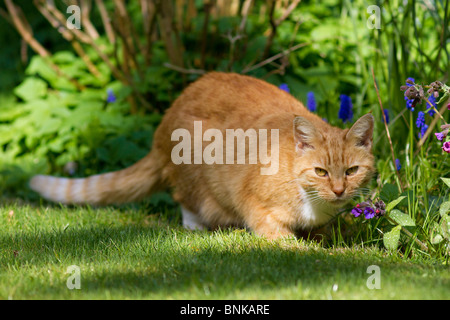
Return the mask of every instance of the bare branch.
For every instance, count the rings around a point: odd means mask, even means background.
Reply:
[[[171,1],[164,0],[160,0],[161,5],[160,18],[159,22],[161,35],[165,43],[166,47],[171,63],[181,67],[184,65],[183,60],[183,46],[177,30],[173,20],[174,11],[173,6]]]
[[[300,48],[309,45],[309,43],[302,43],[294,46],[275,55],[255,65],[246,67],[240,72],[243,74],[250,72],[270,63],[271,63],[276,60],[282,58],[286,56],[292,52],[299,49]]]
[[[89,18],[92,5],[92,4],[91,0],[81,0],[81,16],[83,23],[85,29],[89,36],[94,39],[94,40],[99,38],[99,35],[96,29],[92,23]]]
[[[106,34],[110,42],[110,43],[114,44],[116,40],[114,32],[112,27],[110,18],[107,10],[103,1],[104,0],[96,0],[96,3],[98,7]]]
[[[168,63],[164,63],[163,65],[168,68],[184,74],[195,74],[202,75],[206,73],[206,71],[201,69],[187,69]]]
[[[280,18],[276,21],[276,25],[279,26],[283,21],[287,19],[292,12],[298,5],[301,1],[302,0],[294,0],[286,9]]]
[[[252,4],[253,0],[245,0],[245,1],[242,8],[242,19],[239,28],[239,33],[244,33],[247,20],[250,8]]]
[[[20,9],[10,0],[5,0],[6,6],[12,21],[16,29],[31,48],[41,56],[44,57],[50,57],[50,53],[34,38],[31,29],[30,25],[28,23],[25,19],[21,19],[19,11]]]
[[[302,0],[294,0],[286,9],[280,18],[276,20],[274,16],[275,14],[276,0],[271,0],[271,6],[269,12],[269,19],[271,27],[271,31],[268,37],[264,51],[263,56],[263,58],[267,57],[269,53],[271,47],[273,43],[273,39],[274,39],[277,33],[277,30],[280,24],[287,19],[292,12],[297,6],[300,2]]]
[[[204,19],[202,28],[201,53],[201,59],[200,64],[201,68],[205,68],[206,52],[208,40],[207,37],[208,26],[211,14],[211,10],[215,1],[216,0],[212,0],[204,3],[205,16]]]

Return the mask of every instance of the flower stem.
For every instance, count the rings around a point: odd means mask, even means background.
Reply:
[[[431,104],[427,97],[424,97],[424,98],[428,105],[430,105],[439,116],[444,122],[446,125],[447,123],[441,114],[436,108],[433,104]]]
[[[417,144],[417,146],[418,150],[416,152],[417,155],[419,149],[420,149],[426,140],[433,130],[439,119],[439,116],[437,115],[435,115],[432,121],[424,135],[419,141]],[[444,103],[439,111],[439,115],[443,113],[444,113],[447,107],[447,105],[450,101],[450,99]]]
[[[383,118],[384,123],[386,132],[389,142],[390,146],[393,165],[399,181],[400,189],[399,191],[402,192],[403,190],[403,186],[401,180],[400,174],[398,170],[396,170],[395,157],[394,149],[388,127],[387,122],[382,104],[381,99],[379,92],[379,90],[377,86],[373,68],[371,68],[371,70],[375,88],[379,102],[379,104]]]

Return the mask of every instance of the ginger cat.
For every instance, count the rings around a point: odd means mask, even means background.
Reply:
[[[374,172],[373,162],[374,158],[371,151],[374,120],[371,114],[364,115],[349,129],[339,129],[328,124],[316,115],[311,113],[290,94],[266,82],[247,76],[214,72],[210,73],[188,86],[167,111],[155,134],[151,152],[144,158],[132,166],[123,170],[79,179],[60,178],[40,175],[33,177],[30,183],[31,188],[49,200],[64,203],[103,205],[137,201],[156,191],[170,188],[173,193],[173,198],[181,204],[184,226],[191,229],[214,228],[231,226],[246,227],[259,234],[271,239],[295,234],[297,230],[309,230],[324,224],[370,180]],[[221,135],[228,138],[228,129],[243,129],[246,133],[252,130],[259,133],[258,140],[261,146],[267,145],[271,158],[254,162],[255,150],[251,151],[250,134],[245,141],[244,163],[236,161],[241,155],[237,145],[228,150],[229,142],[218,141]],[[190,133],[192,139],[184,142],[193,147],[193,151],[180,147],[182,135],[175,135],[176,129],[182,129],[181,133]],[[209,162],[200,158],[202,153],[223,161]],[[235,153],[225,157],[220,151],[231,151]],[[267,159],[274,161],[269,165],[273,170],[261,171],[269,167]],[[211,151],[212,140],[217,148]]]

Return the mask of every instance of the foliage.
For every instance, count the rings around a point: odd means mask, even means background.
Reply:
[[[86,88],[80,89],[68,80],[59,76],[40,56],[34,56],[26,70],[27,77],[14,91],[20,102],[2,106],[0,117],[0,148],[2,156],[3,174],[10,177],[25,175],[14,163],[27,163],[31,173],[44,170],[63,173],[66,165],[75,162],[78,166],[77,170],[64,174],[81,175],[97,172],[109,171],[128,166],[144,156],[149,150],[153,131],[160,118],[159,114],[141,115],[130,115],[128,102],[129,90],[119,82],[110,80],[110,71],[99,62],[98,67],[103,70],[101,79],[93,77],[86,69],[80,58],[76,58],[71,52],[61,51],[53,56],[52,61],[65,73],[78,79]],[[2,180],[0,187],[8,188],[9,192],[24,189],[23,178],[10,180]],[[114,93],[116,100],[108,104],[106,87]],[[37,168],[31,169],[32,163]]]

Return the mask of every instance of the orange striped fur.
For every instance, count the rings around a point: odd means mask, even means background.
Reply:
[[[369,114],[362,117],[349,129],[340,129],[329,125],[316,115],[311,113],[291,95],[268,83],[251,77],[236,74],[210,73],[188,86],[185,90],[167,111],[155,134],[151,152],[144,158],[127,169],[81,179],[58,178],[40,175],[33,178],[30,183],[31,188],[49,200],[63,203],[90,204],[102,205],[138,201],[158,190],[170,189],[175,200],[181,204],[185,226],[191,228],[213,228],[231,226],[247,227],[269,238],[291,235],[300,229],[307,230],[324,224],[333,217],[337,209],[349,201],[370,179],[374,171],[371,149],[373,125],[373,117]],[[262,175],[260,169],[268,166],[259,162],[255,164],[203,164],[174,164],[171,157],[172,149],[180,142],[171,140],[172,133],[179,128],[187,129],[193,136],[194,121],[201,121],[203,133],[209,129],[218,129],[225,134],[226,129],[279,130],[279,146],[268,140],[269,149],[276,146],[279,153],[279,169],[274,175]],[[203,141],[202,150],[211,142]],[[321,177],[321,170],[327,174]]]

